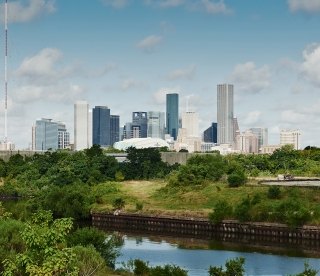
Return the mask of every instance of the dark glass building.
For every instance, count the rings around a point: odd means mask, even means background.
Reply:
[[[133,112],[132,117],[132,125],[139,128],[140,132],[139,138],[146,138],[147,136],[148,125],[148,121],[147,112]]]
[[[217,143],[217,123],[212,123],[212,124],[209,128],[205,130],[203,134],[203,138],[204,142],[211,143]]]
[[[93,145],[96,144],[102,146],[109,146],[111,145],[110,132],[110,110],[108,107],[104,106],[95,106],[97,107],[93,108],[92,115],[92,141]]]
[[[119,115],[111,115],[110,118],[110,143],[112,147],[114,143],[119,141],[120,139],[120,119]]]
[[[178,134],[179,124],[179,96],[176,92],[171,94],[167,94],[166,97],[166,132],[176,140]]]

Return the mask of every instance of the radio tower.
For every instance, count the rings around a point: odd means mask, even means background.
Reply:
[[[7,0],[5,0],[5,60],[4,58],[5,66],[5,73],[4,71],[5,77],[4,76],[5,86],[5,101],[4,120],[5,120],[4,125],[4,142],[6,145],[7,141],[7,91],[8,87],[7,72],[7,67],[8,49],[8,13]]]
[[[14,145],[10,142],[8,142],[7,125],[7,119],[8,107],[7,103],[8,89],[8,77],[7,70],[8,50],[8,0],[5,0],[5,5],[4,9],[5,13],[5,47],[4,68],[4,90],[5,94],[4,105],[4,139],[0,146],[1,151],[2,150],[10,150],[14,149]]]

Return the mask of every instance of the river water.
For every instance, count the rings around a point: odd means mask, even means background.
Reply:
[[[243,248],[234,244],[223,245],[217,242],[189,239],[180,239],[156,237],[136,236],[124,235],[124,244],[121,249],[121,256],[118,257],[116,266],[121,267],[122,262],[126,262],[132,259],[140,259],[148,262],[152,266],[168,264],[172,264],[177,265],[188,271],[188,275],[193,276],[199,276],[208,275],[208,269],[210,266],[223,266],[228,259],[239,257],[245,257],[245,267],[246,275],[285,275],[296,274],[302,272],[304,268],[304,263],[308,262],[311,267],[320,271],[320,259],[311,256],[317,256],[317,252],[310,253],[306,253],[294,248],[253,248],[247,246]]]

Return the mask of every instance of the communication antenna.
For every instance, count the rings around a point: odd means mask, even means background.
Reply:
[[[5,0],[5,54],[4,63],[5,69],[4,74],[4,78],[5,84],[4,82],[5,94],[5,101],[4,120],[5,120],[4,125],[4,143],[7,143],[7,101],[8,86],[7,69],[8,48],[8,5],[7,0]]]

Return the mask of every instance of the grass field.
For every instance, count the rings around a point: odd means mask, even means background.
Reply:
[[[127,181],[119,183],[113,183],[99,184],[109,186],[102,195],[102,201],[94,206],[94,211],[111,211],[113,199],[121,197],[126,201],[124,212],[135,213],[159,215],[164,215],[180,217],[200,217],[207,218],[209,213],[212,212],[214,205],[220,200],[226,200],[230,205],[235,206],[241,202],[244,198],[258,196],[262,203],[277,203],[289,197],[293,197],[307,203],[310,208],[319,208],[320,198],[320,188],[299,188],[281,187],[281,199],[269,199],[267,195],[269,187],[260,185],[254,180],[249,181],[246,185],[236,188],[229,188],[225,182],[215,182],[200,186],[184,187],[167,187],[165,181],[156,180],[152,181]],[[143,205],[142,210],[136,210],[136,204],[139,203]],[[314,224],[319,224],[316,220]],[[113,188],[110,188],[111,184]]]

